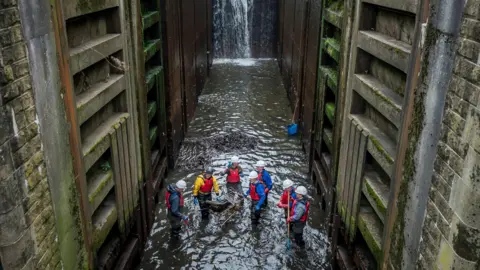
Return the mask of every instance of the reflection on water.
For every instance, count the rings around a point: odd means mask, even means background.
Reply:
[[[328,240],[317,221],[319,204],[315,197],[311,198],[311,207],[308,223],[303,234],[308,247],[302,251],[296,248],[286,251],[286,225],[283,216],[283,209],[275,208],[281,194],[281,183],[287,178],[307,187],[312,197],[314,190],[307,177],[308,172],[307,161],[298,137],[288,137],[285,128],[291,121],[290,109],[276,63],[273,59],[248,63],[224,61],[213,66],[211,78],[199,99],[196,116],[191,124],[175,170],[170,172],[167,182],[171,183],[182,179],[187,181],[189,189],[185,194],[185,204],[184,213],[189,213],[193,220],[193,226],[189,229],[185,228],[181,240],[170,240],[164,200],[164,191],[162,191],[162,200],[158,208],[156,220],[147,244],[144,257],[139,269],[326,269]],[[235,154],[239,156],[246,175],[253,169],[253,165],[260,159],[265,161],[274,182],[274,187],[269,196],[269,204],[262,214],[262,218],[258,227],[252,229],[249,210],[250,201],[246,200],[243,208],[236,212],[228,210],[224,212],[211,214],[208,222],[202,222],[199,209],[194,207],[191,192],[195,178],[203,165],[211,165],[217,170],[222,170],[230,157]],[[245,177],[242,181],[243,191],[247,189],[249,180]],[[218,177],[219,184],[225,187],[225,177]]]

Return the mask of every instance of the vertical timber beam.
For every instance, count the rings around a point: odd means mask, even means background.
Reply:
[[[37,112],[46,164],[50,190],[54,207],[57,231],[62,265],[64,269],[93,269],[93,256],[91,252],[91,224],[87,221],[88,197],[80,147],[80,133],[77,122],[75,99],[68,62],[68,54],[65,27],[65,21],[63,17],[61,0],[40,1],[28,0],[20,0],[20,15],[25,22],[23,31],[27,42]]]
[[[452,1],[444,0],[422,0],[418,8],[413,50],[407,77],[406,94],[404,102],[404,114],[397,154],[394,175],[388,209],[387,223],[384,232],[383,255],[382,269],[390,269],[394,267],[404,269],[414,269],[418,258],[418,251],[433,170],[447,90],[452,76],[456,51],[456,46],[459,33],[465,0]],[[426,19],[428,15],[430,20],[426,27],[425,44],[421,35],[422,24]]]

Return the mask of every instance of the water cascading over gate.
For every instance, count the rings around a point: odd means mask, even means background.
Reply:
[[[251,16],[249,16],[249,12],[251,9],[253,0],[216,0],[214,6],[214,50],[215,58],[251,58]]]

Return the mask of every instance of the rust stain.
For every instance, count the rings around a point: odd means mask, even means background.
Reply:
[[[422,26],[427,20],[429,15],[429,0],[422,0],[417,10],[417,13],[415,31],[414,42],[415,46],[412,46],[412,55],[410,61],[410,65],[407,76],[407,83],[406,90],[408,101],[407,106],[404,105],[404,119],[403,119],[397,152],[394,176],[392,180],[393,193],[390,197],[388,209],[388,217],[386,221],[384,232],[383,253],[383,260],[381,269],[388,269],[388,265],[389,253],[391,245],[391,237],[397,214],[397,206],[396,204],[400,191],[403,169],[403,165],[405,158],[408,145],[408,137],[409,127],[412,121],[413,108],[414,104],[415,92],[418,82],[418,77],[421,67],[421,62],[422,52],[420,47]]]
[[[65,40],[62,36],[65,34],[63,14],[62,11],[62,4],[60,0],[53,0],[54,24],[54,30],[58,61],[64,99],[67,120],[70,125],[69,136],[70,146],[72,154],[74,171],[77,188],[80,192],[81,203],[80,204],[84,240],[86,244],[89,268],[93,270],[93,256],[91,246],[91,237],[86,215],[86,208],[85,204],[86,198],[85,176],[83,172],[82,163],[82,155],[80,152],[80,142],[78,126],[76,119],[76,107],[74,103],[74,98],[68,61],[64,47]]]

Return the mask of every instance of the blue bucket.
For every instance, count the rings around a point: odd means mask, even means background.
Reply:
[[[297,124],[291,124],[287,126],[288,134],[290,136],[295,135],[297,132]]]

